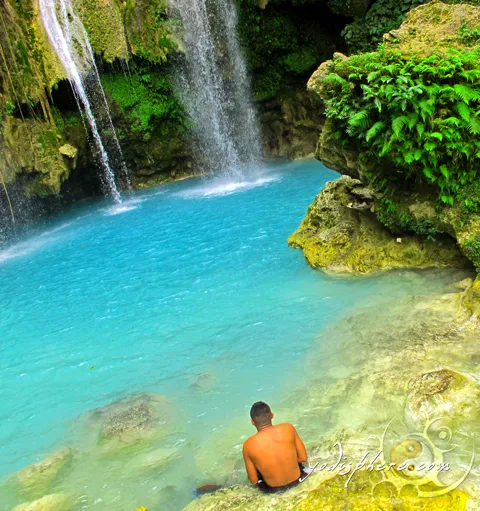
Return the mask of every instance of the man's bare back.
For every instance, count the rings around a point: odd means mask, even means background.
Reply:
[[[246,441],[243,448],[243,453],[248,477],[251,483],[256,485],[261,478],[270,488],[278,488],[298,481],[301,475],[299,464],[307,461],[307,453],[303,443],[294,427],[290,424],[272,425],[271,420],[274,417],[266,403],[256,403],[252,408],[252,422],[257,428],[258,432]],[[255,406],[263,413],[255,416]]]

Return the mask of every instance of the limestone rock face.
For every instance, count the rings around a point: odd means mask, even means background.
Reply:
[[[22,493],[36,495],[45,493],[58,476],[66,467],[73,458],[73,452],[68,448],[62,448],[48,458],[40,462],[28,466],[20,471],[16,475],[16,481]]]
[[[231,510],[254,511],[271,511],[277,509],[284,511],[337,511],[341,510],[350,511],[358,510],[365,511],[376,511],[381,510],[392,511],[466,511],[466,505],[470,498],[465,492],[455,490],[445,496],[430,498],[421,498],[414,493],[398,495],[395,488],[382,486],[380,474],[373,472],[358,472],[354,480],[345,488],[346,478],[341,476],[326,478],[322,481],[320,477],[312,476],[299,486],[283,494],[270,498],[255,490],[244,487],[234,487],[219,491],[196,500],[186,507],[184,511],[224,511]]]
[[[263,150],[267,158],[279,158],[296,159],[313,155],[324,120],[322,115],[323,107],[320,100],[317,96],[306,91],[302,91],[289,98],[280,101],[276,100],[271,101],[262,106],[262,110],[259,116],[259,120],[262,127]]]
[[[429,55],[436,51],[445,51],[450,48],[459,48],[468,51],[461,37],[461,27],[466,26],[473,31],[480,26],[480,7],[458,3],[452,5],[444,3],[440,0],[433,0],[410,11],[406,17],[400,28],[385,35],[384,40],[388,47],[397,48],[403,52]]]
[[[480,385],[475,380],[464,375],[447,369],[427,373],[412,379],[409,384],[406,412],[416,424],[423,424],[427,419],[449,417],[457,425],[475,422],[480,418]]]
[[[327,167],[343,174],[356,178],[360,178],[364,172],[358,152],[353,148],[342,146],[339,141],[335,138],[335,133],[332,120],[328,119],[326,122],[318,140],[315,156],[319,160]]]
[[[463,296],[462,303],[469,313],[479,318],[480,316],[480,278],[478,277],[466,290]]]
[[[309,208],[307,215],[297,231],[289,238],[290,247],[302,248],[307,261],[311,266],[337,272],[369,273],[373,271],[397,268],[463,267],[466,263],[452,240],[435,243],[428,242],[414,236],[404,236],[400,241],[380,224],[371,210],[375,197],[374,192],[360,181],[344,176],[337,181],[328,183]]]
[[[68,511],[73,508],[71,508],[71,499],[69,496],[61,494],[52,494],[43,497],[33,502],[21,504],[12,509],[12,511]]]

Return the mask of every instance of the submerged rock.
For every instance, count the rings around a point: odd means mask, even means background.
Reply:
[[[302,248],[306,259],[311,266],[337,272],[345,272],[365,274],[373,271],[403,268],[464,267],[468,264],[456,246],[454,240],[448,238],[437,242],[426,241],[416,236],[403,236],[401,243],[397,242],[397,238],[380,223],[371,211],[375,198],[375,193],[361,182],[344,175],[338,181],[328,183],[309,208],[307,215],[296,232],[289,237],[289,245],[298,248]]]
[[[72,509],[71,504],[71,497],[63,494],[52,494],[43,497],[33,502],[25,503],[18,505],[10,511],[68,511]]]
[[[160,439],[170,433],[173,421],[171,407],[166,397],[162,395],[150,394],[143,394],[130,398],[124,399],[93,411],[89,417],[89,422],[97,433],[97,439],[100,446],[108,451],[121,449],[132,446],[140,442],[149,442]]]
[[[428,419],[448,417],[453,420],[454,424],[458,426],[464,423],[474,422],[480,419],[480,386],[477,381],[466,375],[446,369],[426,373],[411,380],[409,385],[406,408],[406,412],[416,424],[424,424]]]
[[[33,495],[40,495],[45,494],[47,490],[68,465],[71,461],[73,457],[73,453],[71,449],[67,448],[62,448],[48,458],[40,462],[28,466],[20,471],[16,475],[16,482],[19,487],[21,493]]]

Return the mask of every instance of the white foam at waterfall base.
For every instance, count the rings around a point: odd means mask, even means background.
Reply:
[[[224,178],[215,179],[207,183],[197,187],[177,193],[176,195],[187,199],[196,198],[211,198],[221,196],[225,196],[245,191],[281,180],[281,177],[277,175],[270,175],[251,180],[232,181]]]
[[[147,199],[135,199],[124,202],[115,204],[112,206],[107,208],[103,213],[108,216],[112,216],[121,214],[137,209],[139,204]]]

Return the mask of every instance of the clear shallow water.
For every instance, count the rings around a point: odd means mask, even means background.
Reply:
[[[256,399],[279,402],[301,381],[309,350],[315,346],[320,333],[353,307],[411,293],[420,282],[393,274],[367,279],[334,278],[309,269],[300,252],[288,248],[286,241],[325,182],[338,176],[315,161],[269,164],[258,177],[237,186],[227,182],[186,181],[135,194],[119,206],[96,200],[82,204],[45,227],[42,233],[0,252],[1,345],[0,396],[0,444],[2,461],[0,475],[12,473],[65,443],[81,450],[88,433],[78,431],[78,416],[132,394],[152,391],[167,396],[179,420],[169,446],[175,450],[188,444],[188,452],[165,473],[130,476],[116,471],[121,458],[94,460],[85,455],[59,488],[83,495],[78,502],[78,509],[90,509],[102,502],[102,509],[128,510],[140,505],[153,506],[168,503],[168,509],[180,509],[191,497],[191,490],[204,480],[209,465],[225,473],[239,468],[239,441],[251,432],[247,410]],[[227,453],[204,450],[223,430],[227,439]],[[21,501],[17,494],[8,493],[0,505],[2,511]],[[335,339],[323,340],[325,352],[335,350]]]

